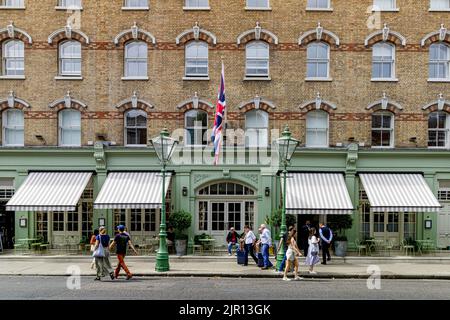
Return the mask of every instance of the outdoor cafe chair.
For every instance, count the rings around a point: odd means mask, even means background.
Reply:
[[[361,254],[361,252],[365,252],[366,256],[367,254],[367,249],[368,251],[367,245],[363,244],[361,244],[359,239],[356,239],[355,242],[356,249],[358,250],[358,256],[362,255]]]

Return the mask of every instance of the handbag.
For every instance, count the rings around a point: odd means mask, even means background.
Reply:
[[[311,256],[317,256],[318,254],[318,245],[316,244],[312,246],[311,251]]]
[[[101,236],[99,236],[99,246],[95,249],[93,253],[93,257],[100,258],[105,257],[105,251],[101,242]]]

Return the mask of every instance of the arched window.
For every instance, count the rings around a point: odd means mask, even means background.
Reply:
[[[64,109],[59,112],[59,146],[81,146],[81,115],[80,111],[72,109]]]
[[[185,118],[186,138],[185,136],[186,145],[207,145],[207,140],[208,138],[206,133],[208,129],[207,112],[200,110],[190,110],[185,113]]]
[[[394,147],[394,115],[389,112],[377,112],[372,115],[372,144],[371,142],[372,147]]]
[[[125,113],[125,145],[130,146],[140,146],[147,145],[147,115],[144,111],[140,110],[131,110]]]
[[[124,73],[125,77],[147,77],[147,44],[142,41],[133,41],[125,44],[125,60]]]
[[[381,42],[373,45],[373,51],[372,74],[372,79],[391,79],[395,78],[395,47],[389,43]]]
[[[329,47],[326,43],[316,42],[308,45],[307,50],[307,78],[329,78],[329,51],[330,53]]]
[[[328,136],[329,131],[328,126],[328,113],[321,110],[309,111],[306,118],[306,147],[328,147]]]
[[[245,135],[245,147],[268,147],[268,131],[269,117],[268,113],[262,110],[256,109],[250,111],[245,114],[245,128],[246,126]]]
[[[260,41],[254,41],[246,44],[246,77],[269,77],[269,46],[267,43]]]
[[[19,40],[11,40],[3,43],[2,54],[3,58],[2,69],[2,74],[6,76],[13,76],[24,75],[24,43]]]
[[[450,127],[449,114],[445,112],[433,112],[429,114],[428,123],[428,146],[431,147],[440,148],[438,147],[444,148],[449,146],[449,133]]]
[[[443,43],[435,43],[430,46],[429,61],[429,79],[443,79],[447,80],[450,79],[450,75],[449,71],[450,67],[450,46]]]
[[[208,77],[208,43],[201,41],[192,41],[187,44],[185,50],[185,75],[189,77]]]
[[[17,109],[8,109],[3,112],[3,146],[24,146],[24,116],[22,111]]]
[[[60,59],[59,68],[59,72],[61,76],[81,76],[81,43],[77,41],[66,41],[61,43],[59,47],[59,61]]]

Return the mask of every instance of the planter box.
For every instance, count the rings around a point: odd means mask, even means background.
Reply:
[[[177,256],[181,256],[186,255],[187,251],[187,240],[175,240],[175,247]]]
[[[346,255],[348,245],[348,241],[335,241],[334,244],[334,248],[335,254],[336,256],[345,257]]]

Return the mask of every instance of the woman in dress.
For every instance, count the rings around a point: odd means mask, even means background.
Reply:
[[[295,239],[296,231],[295,229],[292,229],[288,235],[287,243],[286,260],[287,261],[286,266],[284,272],[283,281],[288,281],[292,280],[287,277],[288,272],[291,268],[292,263],[294,266],[294,280],[298,280],[302,279],[298,276],[298,262],[297,255],[300,256],[302,255],[298,247]]]
[[[102,257],[95,257],[96,272],[97,271],[95,280],[99,281],[103,277],[105,277],[108,273],[112,281],[114,279],[114,275],[110,260],[110,255],[109,246],[110,238],[108,234],[106,234],[106,230],[103,226],[99,228],[99,234],[96,238],[94,252],[99,246],[103,246],[104,256]]]
[[[319,253],[319,241],[315,234],[316,234],[316,230],[313,226],[309,232],[308,244],[309,244],[308,252],[305,263],[309,268],[309,273],[312,274],[317,274],[315,273],[317,272],[313,271],[314,265],[318,264],[320,262]]]

